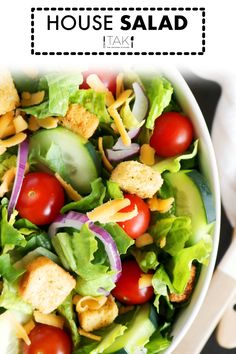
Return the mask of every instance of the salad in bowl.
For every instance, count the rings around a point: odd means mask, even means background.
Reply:
[[[0,304],[0,353],[21,354],[150,353],[164,352],[171,344],[175,325],[184,309],[190,307],[201,276],[201,268],[208,264],[211,258],[216,215],[214,198],[200,159],[202,140],[191,116],[187,114],[170,79],[162,73],[152,75],[131,73],[91,72],[80,73],[47,73],[32,77],[2,73],[0,83],[0,266],[1,283]]]

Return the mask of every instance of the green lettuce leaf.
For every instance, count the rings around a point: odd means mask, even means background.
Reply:
[[[27,314],[31,314],[33,310],[30,304],[24,301],[18,294],[18,290],[17,283],[8,282],[6,279],[3,282],[3,288],[2,292],[0,296],[0,307],[2,307],[9,310],[13,310],[21,312]]]
[[[120,254],[126,254],[129,247],[133,245],[134,244],[134,240],[130,238],[122,228],[116,223],[109,223],[107,224],[103,224],[102,227],[111,235],[115,242],[118,250]]]
[[[191,267],[193,261],[196,260],[200,263],[207,265],[208,263],[210,253],[212,249],[212,240],[211,236],[207,235],[193,246],[182,249],[178,254],[171,259],[168,269],[168,272],[172,280],[172,283],[176,293],[182,294],[184,290],[190,277]]]
[[[107,180],[106,185],[107,183],[107,193],[109,197],[109,199],[123,199],[124,197],[123,193],[120,188],[118,183],[110,180]]]
[[[72,296],[72,292],[57,309],[57,310],[66,320],[67,327],[69,328],[71,335],[73,343],[73,347],[76,348],[78,347],[80,340],[80,336],[78,330],[77,325],[75,321],[75,314],[73,310]]]
[[[0,276],[4,277],[7,281],[12,282],[16,281],[25,271],[26,270],[20,269],[16,269],[11,263],[11,259],[9,254],[2,254],[0,257]]]
[[[150,80],[152,81],[144,82],[144,83],[146,90],[150,103],[150,108],[148,116],[146,122],[146,127],[149,129],[153,129],[156,118],[158,118],[163,112],[165,108],[169,105],[173,91],[173,88],[170,82],[164,78],[159,76],[155,76],[155,77]]]
[[[120,324],[114,324],[106,328],[104,328],[102,335],[103,339],[102,340],[95,349],[91,351],[91,354],[93,354],[104,353],[107,348],[108,348],[115,342],[116,338],[120,337],[124,333],[127,328],[127,327]]]
[[[162,246],[163,250],[173,256],[177,255],[184,247],[186,242],[189,240],[192,234],[192,229],[191,218],[186,216],[187,217],[176,217],[172,216],[172,217],[165,218],[157,221],[155,225],[150,228],[150,232],[154,239],[157,246],[164,242],[164,247]]]
[[[98,257],[101,253],[106,255],[105,251],[99,252],[98,248],[104,246],[98,242],[93,232],[89,228],[87,224],[84,224],[79,232],[74,232],[71,236],[67,233],[59,233],[53,237],[52,243],[63,265],[66,269],[71,270],[79,276],[76,289],[82,295],[99,295],[99,288],[103,287],[107,291],[111,290],[114,286],[112,279],[113,271],[109,269],[106,261],[107,257]]]
[[[12,167],[15,167],[16,165],[16,159],[17,161],[16,155],[13,155],[8,152],[3,153],[5,154],[0,155],[0,180],[1,180],[6,171]]]
[[[104,186],[101,178],[97,178],[96,180],[91,183],[91,186],[92,190],[90,194],[84,197],[78,201],[76,202],[71,202],[67,204],[61,209],[61,213],[65,213],[71,210],[74,210],[82,212],[89,211],[102,204],[105,197],[106,191],[106,190],[105,186]]]
[[[126,100],[120,111],[120,115],[123,121],[125,128],[129,130],[130,129],[137,128],[142,126],[143,122],[139,122],[134,115],[131,110],[130,105],[131,101],[134,99],[134,95]]]
[[[153,251],[142,251],[138,249],[135,249],[132,253],[140,267],[142,271],[146,273],[147,272],[150,270],[155,270],[157,267],[159,263],[157,257],[157,253]]]
[[[161,353],[168,348],[171,343],[171,340],[165,337],[163,337],[158,328],[158,330],[155,331],[150,338],[148,343],[145,346],[146,351],[147,349],[147,354],[156,354],[161,352]]]
[[[111,121],[111,117],[110,117],[106,108],[105,99],[105,93],[99,92],[95,92],[95,91],[91,89],[85,90],[81,90],[76,91],[73,96],[70,97],[70,103],[77,103],[81,105],[88,111],[93,114],[94,114],[98,117],[100,122],[105,123],[110,123]]]
[[[16,246],[20,246],[24,247],[25,246],[27,242],[25,239],[24,235],[21,234],[13,225],[15,221],[13,215],[8,222],[8,215],[6,207],[2,207],[2,216],[0,228],[1,245],[3,248],[5,253],[8,250],[12,249]]]
[[[38,105],[33,106],[24,108],[22,110],[29,114],[31,114],[40,119],[50,116],[65,116],[68,109],[69,103],[69,99],[78,89],[83,79],[81,73],[59,74],[55,73],[49,73],[41,78],[39,82],[38,90],[44,90],[46,93],[46,98],[47,100]]]
[[[190,160],[194,158],[197,154],[198,150],[198,146],[199,140],[196,140],[193,145],[192,147],[192,151],[185,153],[185,154],[169,158],[164,159],[156,163],[152,168],[160,173],[162,173],[165,171],[169,171],[173,173],[178,172],[181,168],[181,161],[186,160]]]

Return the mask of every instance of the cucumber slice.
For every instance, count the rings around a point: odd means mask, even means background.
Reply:
[[[132,354],[136,353],[142,349],[148,341],[151,335],[153,334],[157,327],[157,314],[154,308],[151,304],[147,303],[138,309],[136,314],[130,324],[129,323],[127,329],[122,336],[118,337],[114,343],[110,347],[104,351],[104,354],[114,353],[117,354],[125,354],[127,353]]]
[[[31,136],[29,148],[30,149],[29,160],[32,167],[36,169],[57,172],[65,181],[69,183],[82,194],[86,194],[90,192],[91,188],[90,184],[99,176],[101,167],[99,157],[92,144],[82,137],[63,127],[59,127],[52,129],[42,129]]]
[[[190,216],[192,221],[193,236],[189,242],[190,245],[199,241],[205,234],[209,233],[212,226],[212,222],[215,221],[215,213],[213,197],[206,180],[197,170],[183,170],[176,173],[168,173],[164,174],[164,179],[167,180],[173,189],[176,207],[176,216]]]

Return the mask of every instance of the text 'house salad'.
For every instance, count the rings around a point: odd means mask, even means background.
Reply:
[[[215,218],[213,199],[205,178],[198,169],[198,142],[190,118],[185,115],[178,102],[171,82],[160,75],[138,75],[134,73],[94,72],[81,73],[48,73],[34,76],[0,73],[0,274],[1,278],[0,311],[0,354],[30,354],[143,353],[152,354],[162,352],[171,344],[171,329],[180,309],[189,303],[202,264],[207,264],[212,245],[211,235]]]

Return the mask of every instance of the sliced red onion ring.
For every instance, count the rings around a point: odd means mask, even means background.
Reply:
[[[11,195],[8,207],[8,217],[9,219],[11,215],[14,210],[17,203],[18,199],[21,189],[24,177],[28,154],[28,144],[27,140],[24,140],[20,145],[19,143],[18,152],[16,174],[15,178]]]
[[[117,141],[115,145],[114,145],[112,149],[115,150],[123,150],[131,148],[129,147],[131,146],[127,146],[123,144],[121,137],[117,140]],[[135,138],[139,135],[140,129],[141,128],[134,128],[130,130],[129,129],[128,134],[131,140]]]
[[[143,89],[139,83],[137,82],[135,82],[132,84],[135,96],[135,99],[134,104],[132,110],[133,115],[134,115],[137,120],[137,121],[141,123],[146,117],[148,112],[149,106],[149,101]]]
[[[54,222],[50,226],[48,232],[51,237],[55,235],[58,229],[64,227],[72,227],[80,230],[84,223],[88,222],[89,228],[103,244],[107,253],[109,260],[112,271],[113,269],[116,273],[113,276],[113,281],[116,282],[120,276],[122,269],[120,256],[115,242],[111,236],[107,231],[91,222],[87,216],[81,213],[71,211],[67,214],[58,216]]]
[[[110,149],[106,149],[106,155],[110,162],[118,162],[123,160],[134,156],[138,154],[140,150],[140,145],[136,143],[132,143],[129,147],[128,149],[116,150]]]

